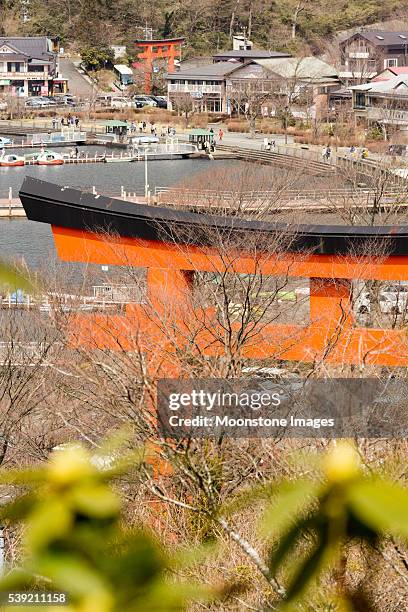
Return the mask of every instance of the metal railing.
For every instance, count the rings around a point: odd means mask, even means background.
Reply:
[[[198,93],[221,93],[222,89],[221,85],[187,84],[169,83],[168,88],[168,92],[172,92],[191,93],[189,92]]]
[[[0,76],[1,79],[20,80],[29,78],[31,79],[40,80],[49,79],[52,75],[47,71],[20,71],[16,72],[10,71],[5,72],[1,71]]]
[[[60,132],[38,133],[31,134],[27,134],[27,139],[25,142],[23,139],[23,144],[34,146],[38,144],[50,144],[63,143],[65,142],[70,143],[75,142],[86,141],[86,132],[67,129]]]
[[[408,123],[408,110],[401,110],[389,108],[382,108],[370,106],[360,107],[355,106],[354,110],[358,112],[364,112],[364,116],[369,119],[372,119],[381,121],[384,123],[394,123],[398,124],[402,122],[404,123]]]
[[[36,295],[27,294],[18,289],[16,292],[0,296],[0,309],[38,309],[42,312],[47,313],[60,310],[63,312],[87,311],[104,309],[109,309],[123,306],[130,303],[140,303],[143,297],[141,288],[138,286],[95,286],[93,295],[83,295],[67,294],[51,292],[46,294]],[[104,288],[108,290],[105,293],[100,290]]]
[[[359,188],[355,189],[343,188],[320,190],[304,190],[300,191],[296,190],[266,190],[239,192],[231,190],[219,191],[221,190],[199,190],[170,187],[155,187],[155,197],[157,202],[168,202],[169,199],[186,199],[193,203],[202,200],[221,200],[232,201],[243,200],[248,202],[253,201],[282,200],[292,201],[299,200],[331,200],[351,198],[365,198],[377,195],[377,190],[368,188]],[[408,199],[408,190],[403,190],[397,188],[381,191],[382,198]]]
[[[336,165],[337,159],[337,155],[332,152],[328,160],[323,160],[322,152],[311,149],[309,149],[307,145],[295,147],[290,145],[278,144],[273,151],[279,154],[287,155],[301,159],[308,160],[316,162],[323,163],[330,165]]]

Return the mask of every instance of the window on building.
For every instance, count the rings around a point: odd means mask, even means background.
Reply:
[[[384,68],[395,67],[399,66],[398,65],[398,58],[388,58],[384,60]]]
[[[366,98],[365,93],[361,92],[356,92],[355,99],[355,107],[358,108],[365,108],[366,106]]]
[[[22,66],[23,65],[17,62],[8,62],[7,66],[8,70],[8,72],[19,72],[23,70],[21,68]]]
[[[221,110],[221,100],[217,99],[211,100],[213,99],[208,99],[210,100],[207,100],[206,104],[208,112],[220,112]]]

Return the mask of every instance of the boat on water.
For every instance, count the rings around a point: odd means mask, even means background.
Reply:
[[[21,156],[14,154],[7,154],[5,155],[1,155],[0,158],[0,166],[3,167],[15,167],[24,166],[25,164],[25,158]]]
[[[146,240],[167,241],[192,246],[206,246],[214,244],[214,238],[224,237],[231,245],[235,239],[242,246],[244,240],[253,235],[268,250],[269,238],[281,240],[286,236],[291,239],[284,241],[284,249],[291,252],[322,254],[367,254],[371,250],[378,252],[378,240],[388,255],[408,255],[408,225],[380,226],[354,226],[275,223],[267,221],[242,219],[236,216],[221,216],[131,202],[85,192],[25,176],[19,195],[28,219],[60,227],[91,232],[110,232],[117,236]]]
[[[131,147],[141,145],[148,145],[157,144],[161,141],[160,140],[157,136],[140,135],[138,136],[131,136],[129,139],[129,146]]]
[[[37,165],[62,165],[64,162],[64,157],[58,153],[53,151],[47,150],[42,152],[37,156],[36,161]]]

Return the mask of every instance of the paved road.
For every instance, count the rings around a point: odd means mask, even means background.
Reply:
[[[93,92],[93,88],[91,84],[78,70],[72,60],[65,58],[60,58],[60,71],[64,77],[69,79],[69,92],[74,95],[82,97],[89,97]]]

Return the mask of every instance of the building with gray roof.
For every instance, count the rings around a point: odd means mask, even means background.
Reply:
[[[343,65],[340,72],[340,77],[350,84],[360,83],[370,79],[387,68],[394,68],[408,65],[408,31],[389,31],[374,29],[372,30],[359,30],[340,43],[340,48]]]
[[[46,95],[60,92],[64,93],[67,88],[66,80],[58,75],[57,62],[57,55],[53,49],[52,42],[48,37],[39,36],[37,37],[0,37],[0,93],[9,93],[22,96],[37,95]]]
[[[196,110],[213,113],[231,113],[245,107],[248,102],[248,93],[251,89],[251,97],[262,98],[266,104],[272,98],[282,101],[290,95],[291,101],[301,95],[307,88],[311,99],[315,100],[318,95],[327,95],[330,88],[338,88],[339,82],[335,68],[315,57],[300,58],[282,57],[278,54],[272,56],[268,51],[266,58],[248,59],[244,62],[221,61],[185,68],[181,65],[180,70],[165,76],[168,86],[168,102],[169,108],[185,105],[190,98]]]

